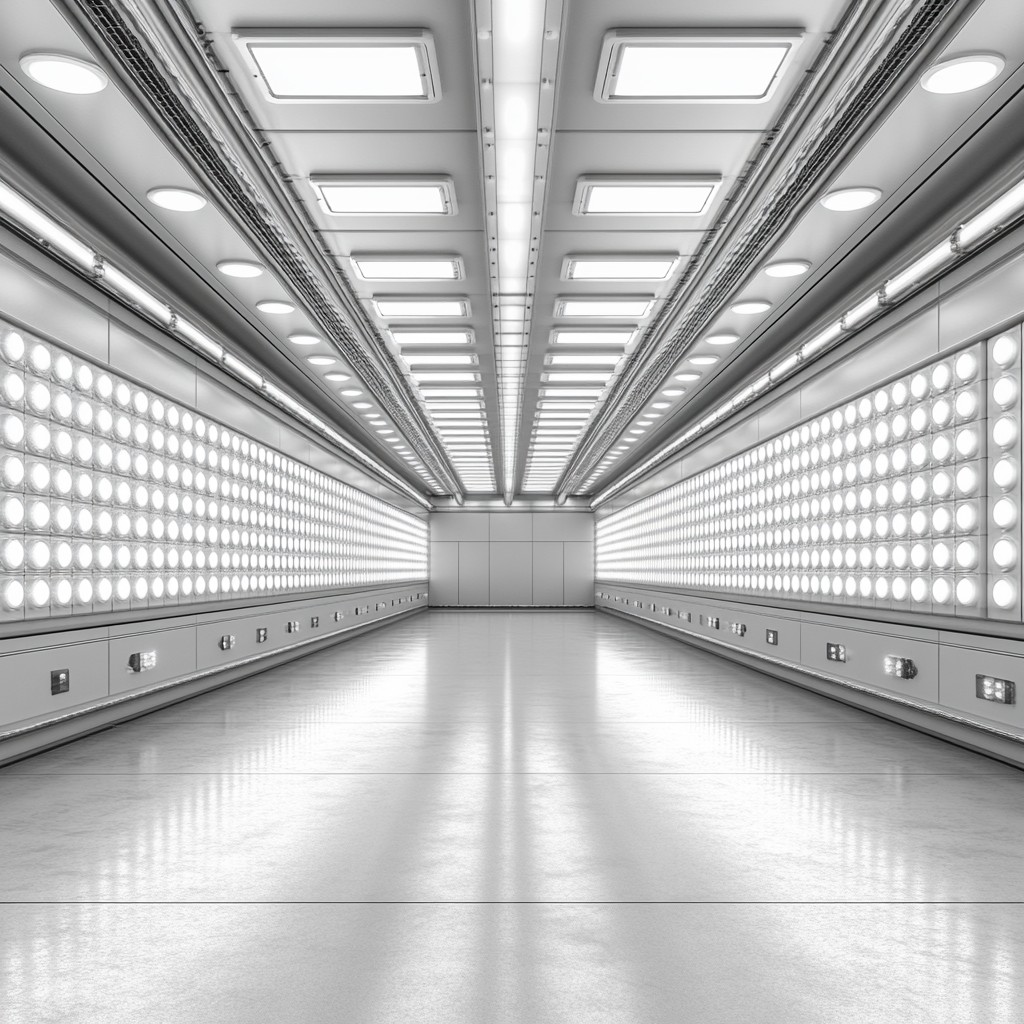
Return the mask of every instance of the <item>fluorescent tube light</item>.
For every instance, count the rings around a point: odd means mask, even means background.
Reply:
[[[450,257],[419,257],[359,256],[352,255],[350,259],[358,274],[365,280],[456,280],[463,276],[461,258],[456,256]]]
[[[428,365],[473,365],[476,361],[476,357],[468,354],[463,355],[455,354],[404,354],[403,359],[410,367]]]
[[[558,372],[556,371],[545,374],[545,379],[549,381],[560,381],[576,383],[593,382],[607,382],[611,376],[611,372]]]
[[[624,348],[632,339],[635,333],[634,329],[599,331],[594,331],[563,329],[556,329],[551,336],[551,344],[558,345],[615,346]]]
[[[625,256],[609,257],[571,256],[566,258],[563,270],[563,278],[570,280],[664,280],[669,277],[677,261],[676,254],[651,256]]]
[[[704,214],[721,184],[721,176],[700,175],[696,176],[648,176],[628,178],[585,176],[578,179],[574,201],[573,212],[578,215],[627,215],[694,216]]]
[[[801,36],[798,29],[762,32],[722,33],[687,31],[616,30],[605,35],[594,97],[605,102],[763,102],[772,95]]]
[[[329,31],[310,33],[249,30],[241,29],[233,35],[268,99],[278,102],[371,102],[432,101],[439,98],[436,57],[431,33],[421,30],[381,31],[377,30]]]
[[[399,318],[463,317],[469,315],[469,302],[464,299],[396,298],[392,299],[374,299],[374,305],[379,316],[386,319]]]
[[[565,354],[556,354],[549,356],[548,361],[550,365],[592,365],[599,366],[603,365],[614,366],[619,362],[621,356],[617,354],[585,354],[567,353]]]
[[[479,378],[477,374],[470,372],[416,372],[412,374],[416,380],[422,383],[433,382],[446,382],[475,381]]]
[[[456,212],[453,185],[450,178],[385,177],[317,176],[309,179],[322,208],[328,214],[343,216],[386,215],[450,215]]]

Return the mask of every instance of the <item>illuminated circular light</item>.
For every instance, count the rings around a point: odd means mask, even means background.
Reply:
[[[662,395],[669,398],[676,398],[686,394],[685,390],[681,389],[668,389],[661,392]]]
[[[953,449],[953,445],[948,436],[940,435],[934,438],[932,445],[932,454],[933,458],[940,462],[945,462],[951,457]]]
[[[944,95],[963,93],[979,88],[991,82],[1000,74],[1004,67],[1004,59],[996,54],[985,53],[967,55],[939,62],[927,69],[920,78],[922,88],[932,93]]]
[[[1003,497],[996,502],[992,510],[993,522],[1002,529],[1006,530],[1011,528],[1016,524],[1018,515],[1016,503],[1010,497]]]
[[[978,549],[976,544],[971,541],[963,541],[956,546],[955,557],[957,566],[964,569],[971,569],[977,566],[978,562]]]
[[[192,190],[172,187],[160,187],[151,189],[147,193],[147,197],[153,204],[165,209],[178,212],[195,212],[202,209],[208,204],[204,196]]]
[[[949,602],[953,595],[953,589],[948,579],[941,577],[933,581],[932,588],[932,598],[935,603],[941,604],[945,604]]]
[[[846,212],[860,210],[874,204],[881,196],[881,191],[873,187],[854,187],[843,189],[835,190],[827,194],[820,199],[820,204],[831,211]]]
[[[1005,570],[1013,568],[1017,564],[1018,552],[1016,543],[1009,539],[1003,538],[998,541],[993,545],[992,554],[993,560],[999,568]]]
[[[892,583],[892,597],[898,601],[906,601],[908,594],[908,586],[906,580],[901,576],[897,576]]]
[[[25,384],[24,379],[21,375],[11,372],[5,374],[3,378],[2,387],[3,396],[6,398],[8,404],[15,405],[19,404],[24,397],[25,393]]]
[[[766,300],[759,300],[747,300],[735,303],[730,308],[733,313],[739,315],[755,315],[763,313],[767,311],[771,308],[771,303]]]
[[[727,346],[732,345],[739,341],[739,335],[731,333],[720,333],[707,336],[703,339],[706,344],[714,346]]]
[[[939,399],[932,405],[931,416],[933,423],[940,427],[946,425],[951,419],[953,414],[953,410],[949,402],[945,399]]]
[[[86,95],[98,93],[104,89],[108,83],[108,78],[102,69],[92,62],[64,54],[39,52],[27,54],[21,58],[20,64],[25,73],[34,81],[43,86],[61,92],[78,95]]]
[[[251,261],[241,260],[226,260],[217,263],[217,269],[224,275],[237,278],[254,278],[263,275],[264,269],[260,264]]]
[[[77,583],[75,592],[76,600],[81,604],[92,604],[94,589],[91,581],[87,579],[82,579]]]
[[[965,352],[956,358],[954,365],[954,371],[958,379],[962,381],[970,381],[976,376],[978,369],[978,361],[974,354],[970,352]]]
[[[956,600],[959,605],[971,606],[977,603],[978,597],[978,588],[976,583],[973,579],[965,578],[958,581],[956,588]]]
[[[947,472],[941,472],[936,474],[932,482],[932,490],[935,495],[940,498],[945,498],[952,492],[953,486],[953,481]]]
[[[1007,448],[1013,445],[1017,439],[1018,433],[1017,423],[1012,417],[1004,416],[997,420],[992,429],[992,436],[994,441],[999,447]]]
[[[971,458],[977,453],[979,445],[977,432],[970,429],[966,429],[961,431],[957,434],[955,443],[958,454],[964,458]]]
[[[973,494],[976,490],[978,485],[978,475],[975,469],[969,466],[966,466],[959,469],[956,476],[956,484],[958,492],[965,495]]]
[[[293,334],[288,336],[288,341],[292,344],[300,346],[310,346],[320,344],[322,339],[314,335],[304,334]]]
[[[0,354],[4,359],[13,364],[20,363],[24,357],[26,349],[25,343],[23,338],[19,333],[12,331],[5,334],[0,342]]]
[[[948,508],[944,507],[939,507],[934,510],[932,516],[932,524],[933,528],[936,532],[941,534],[946,533],[950,530],[953,524],[953,518]]]
[[[1012,335],[1003,335],[993,343],[992,354],[994,361],[1001,366],[1007,366],[1014,362],[1017,356],[1019,349],[1017,341]]]
[[[948,388],[952,380],[952,373],[948,365],[944,363],[941,363],[933,369],[932,376],[932,384],[934,388],[941,391]]]
[[[289,302],[278,300],[261,300],[256,303],[256,308],[262,312],[271,315],[286,315],[295,312],[295,306]]]
[[[993,469],[993,480],[1000,488],[1006,490],[1011,488],[1016,484],[1018,477],[1018,473],[1015,463],[1011,460],[1003,458],[999,460],[995,465]]]
[[[1010,375],[1004,375],[997,379],[993,387],[992,393],[994,401],[1000,406],[1004,408],[1009,407],[1018,398],[1019,390],[1016,379]]]
[[[692,373],[681,373],[675,375],[674,379],[681,382],[692,382],[700,379],[700,374]]]
[[[324,375],[326,380],[337,383],[346,382],[352,379],[351,376],[343,373],[332,372]]]
[[[793,260],[791,261],[780,261],[769,264],[764,267],[764,273],[769,276],[775,278],[788,278],[802,275],[808,271],[810,267],[810,263],[802,260]]]
[[[955,410],[958,417],[962,419],[969,419],[974,417],[977,411],[978,405],[978,401],[977,397],[973,391],[966,390],[960,392],[957,396],[955,402]]]
[[[343,397],[353,398],[361,396],[363,392],[357,389],[344,389],[339,392]],[[371,404],[357,404],[356,408],[371,408]]]
[[[996,581],[992,588],[992,598],[994,603],[1000,608],[1007,609],[1013,606],[1017,599],[1017,587],[1014,581],[1004,578]]]
[[[50,600],[50,587],[48,581],[40,579],[33,581],[29,589],[29,601],[33,607],[40,608],[49,604]]]
[[[337,360],[331,357],[323,356],[312,356],[307,358],[307,362],[315,366],[328,366],[337,364]]]
[[[910,593],[912,600],[918,603],[921,603],[928,599],[929,591],[927,581],[922,577],[915,577],[912,581],[910,587]]]

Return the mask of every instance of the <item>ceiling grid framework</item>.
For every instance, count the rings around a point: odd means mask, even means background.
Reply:
[[[716,416],[726,415],[801,360],[801,337],[850,295],[864,293],[867,255],[884,222],[889,261],[921,239],[904,204],[951,152],[974,141],[989,108],[1013,95],[1024,57],[1024,29],[1011,16],[1015,0],[780,0],[776,3],[653,0],[395,0],[381,9],[359,0],[294,0],[285,11],[273,0],[10,0],[18,10],[0,47],[21,87],[93,161],[76,163],[133,217],[151,288],[159,281],[159,259],[174,256],[196,280],[199,320],[235,323],[243,333],[225,341],[289,375],[298,412],[312,393],[320,416],[329,404],[338,425],[436,501],[559,503],[605,495]],[[52,93],[62,74],[94,79],[96,101],[68,102]],[[103,125],[145,128],[145,152],[130,152]],[[845,313],[839,332],[853,329],[881,307],[877,294]]]

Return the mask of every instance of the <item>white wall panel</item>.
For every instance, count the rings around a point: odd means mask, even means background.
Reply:
[[[459,542],[459,604],[464,605],[485,606],[490,604],[489,561],[489,542]]]
[[[564,605],[564,579],[563,542],[535,542],[532,546],[533,554],[533,603],[539,605]]]
[[[569,513],[533,513],[533,540],[538,541],[592,541],[594,536],[594,518],[591,512],[573,512]]]
[[[533,513],[508,513],[500,512],[489,514],[489,541],[494,542],[507,541],[528,542],[533,541]]]
[[[455,512],[457,513],[435,514],[430,519],[430,534],[432,542],[467,541],[487,542],[489,538],[489,517],[487,513]]]
[[[430,546],[430,598],[432,604],[441,606],[459,604],[459,542],[443,542],[432,542]]]
[[[529,542],[517,541],[493,541],[489,544],[490,604],[498,606],[531,605],[533,598],[532,561],[531,557],[533,545]]]
[[[564,604],[573,606],[582,605],[587,606],[593,604],[594,584],[594,548],[592,542],[564,542],[563,548],[564,582]]]

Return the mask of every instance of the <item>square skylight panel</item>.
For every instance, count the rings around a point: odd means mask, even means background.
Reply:
[[[566,257],[563,269],[563,278],[570,280],[664,280],[669,276],[677,261],[677,257],[671,253],[663,255],[637,256],[572,256]]]
[[[707,211],[723,179],[718,175],[691,175],[669,176],[660,175],[628,177],[583,176],[578,179],[572,212],[579,215],[646,216],[699,216]]]
[[[714,33],[695,31],[671,31],[621,30],[609,32],[604,40],[594,97],[605,102],[694,102],[759,103],[769,99],[780,81],[801,37],[800,29],[756,30],[734,33]]]
[[[450,215],[456,212],[453,182],[448,177],[386,177],[326,176],[311,176],[309,180],[324,212],[336,216],[405,215]]]
[[[364,256],[352,255],[350,259],[358,274],[363,280],[455,280],[463,277],[462,262],[459,256]]]
[[[323,32],[309,33],[242,29],[233,34],[266,98],[276,102],[431,102],[440,98],[436,57],[432,35],[424,30]]]

